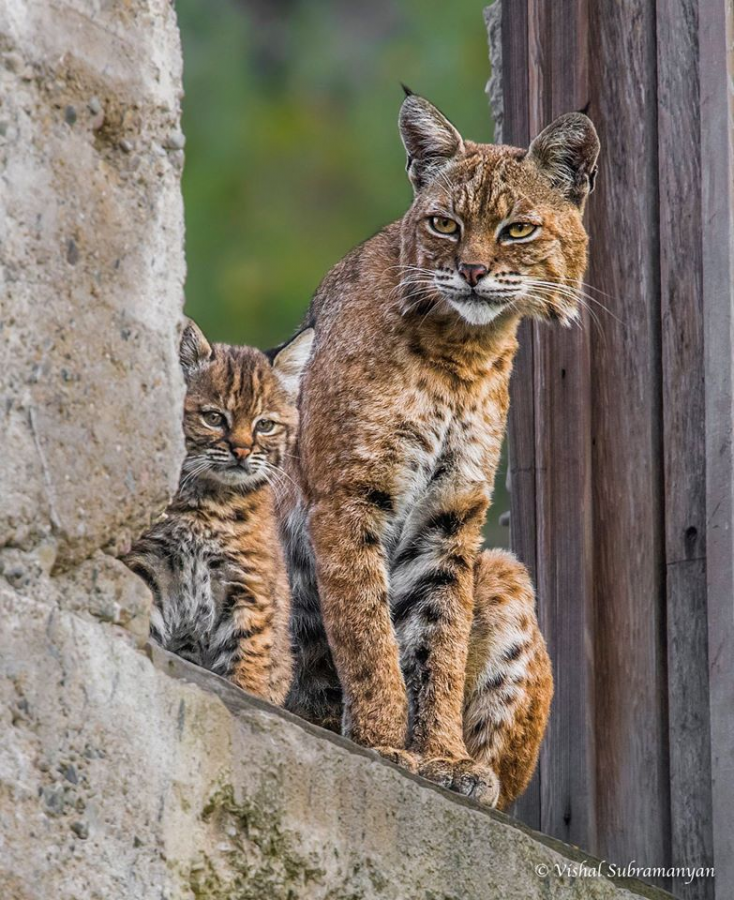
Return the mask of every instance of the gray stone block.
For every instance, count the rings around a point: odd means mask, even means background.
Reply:
[[[100,4],[85,0],[5,0],[0,7],[0,169],[3,175],[0,196],[0,431],[6,452],[0,453],[0,543],[30,547],[52,536],[57,544],[56,566],[65,567],[82,559],[101,546],[120,547],[163,505],[174,485],[181,456],[180,402],[183,388],[177,360],[177,329],[183,297],[183,224],[179,172],[161,146],[179,131],[180,49],[174,14],[169,0],[133,0],[124,4]],[[135,147],[128,155],[120,148],[123,139]]]
[[[407,774],[370,752],[258,701],[215,676],[159,650],[140,651],[124,630],[53,606],[10,589],[0,590],[0,697],[2,708],[0,755],[0,815],[4,829],[0,876],[13,898],[121,898],[159,898],[365,900],[528,900],[554,898],[621,898],[666,896],[652,889],[617,885],[604,878],[539,877],[538,872],[585,858],[574,851]],[[53,584],[35,587],[53,593]]]

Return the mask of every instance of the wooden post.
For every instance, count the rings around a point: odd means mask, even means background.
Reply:
[[[661,866],[717,867],[717,880],[676,878],[660,882],[686,900],[720,900],[734,881],[734,636],[734,294],[732,290],[732,6],[730,0],[620,0],[610,5],[588,0],[505,0],[502,9],[503,141],[522,146],[559,113],[583,108],[597,124],[602,144],[600,171],[586,218],[591,237],[588,302],[600,325],[587,313],[582,334],[525,325],[511,389],[512,545],[532,570],[538,587],[539,613],[554,662],[558,690],[537,779],[515,811],[525,822],[616,862]]]
[[[706,514],[706,558],[712,787],[713,856],[716,869],[716,900],[725,900],[734,885],[734,263],[734,122],[732,90],[734,75],[734,11],[730,0],[699,0],[699,37],[702,198],[701,234],[705,401]]]
[[[660,272],[658,200],[655,6],[644,0],[621,0],[612,4],[594,4],[589,41],[594,44],[590,114],[599,128],[602,146],[597,192],[589,203],[591,251],[588,281],[605,295],[595,294],[616,318],[602,312],[603,334],[589,333],[592,344],[594,559],[597,670],[598,828],[600,853],[621,864],[634,859],[654,867],[670,865],[670,806],[666,713],[664,493],[660,312]]]
[[[533,580],[537,585],[535,495],[536,468],[535,464],[534,343],[534,328],[531,322],[522,322],[519,333],[520,348],[514,363],[512,413],[509,418],[508,435],[511,448],[509,464],[511,487],[511,543],[529,569]],[[528,7],[526,2],[503,6],[501,10],[501,60],[513,60],[512,72],[517,76],[510,80],[502,73],[503,127],[502,141],[526,147],[530,140],[528,113],[529,70],[528,57],[527,25]],[[515,814],[534,829],[541,830],[540,799],[542,771],[545,767],[540,762],[533,781],[516,806]]]
[[[516,811],[526,822],[564,840],[595,850],[594,718],[591,568],[589,374],[588,344],[582,332],[553,330],[527,323],[521,328],[521,349],[515,367],[510,433],[512,489],[512,542],[533,573],[537,587],[541,622],[555,665],[556,701],[535,784],[520,802]],[[530,1],[503,5],[503,58],[507,63],[504,82],[513,86],[505,93],[503,140],[524,147],[553,117],[567,110],[566,97],[573,96],[575,109],[587,104],[587,77],[583,2],[553,5]],[[575,555],[563,552],[569,542],[579,550]],[[564,529],[554,529],[554,520],[564,520]],[[568,666],[557,665],[559,659],[567,660]]]
[[[667,652],[669,731],[671,858],[676,866],[712,865],[710,724],[707,646],[705,402],[704,328],[702,293],[702,223],[698,0],[659,0],[657,5],[658,137],[664,473],[665,544],[667,603]],[[679,897],[695,900],[712,896],[713,884],[702,881],[686,884],[686,878],[673,878],[672,888]]]

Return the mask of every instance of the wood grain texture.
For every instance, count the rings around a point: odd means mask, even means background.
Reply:
[[[706,398],[705,420],[706,486],[706,548],[710,710],[712,761],[712,815],[714,858],[716,867],[716,900],[729,898],[734,880],[734,657],[734,220],[732,185],[734,177],[734,122],[732,88],[734,81],[734,8],[724,0],[699,0],[699,32],[702,200],[702,279]]]
[[[584,311],[580,328],[562,329],[535,324],[535,401],[537,564],[537,585],[541,622],[555,667],[556,689],[554,711],[541,755],[541,829],[569,842],[583,845],[594,852],[597,846],[595,800],[593,638],[590,450],[591,414],[588,317]],[[533,136],[560,114],[586,107],[588,99],[585,35],[588,27],[585,0],[554,4],[531,0],[529,17],[530,97],[530,128]]]
[[[512,400],[508,424],[509,462],[511,481],[511,542],[513,549],[529,569],[533,582],[537,584],[536,557],[535,483],[536,477],[534,407],[534,335],[532,323],[523,322],[519,332],[520,348],[515,360],[511,384]],[[527,30],[528,0],[502,3],[502,49],[503,69],[502,76],[504,103],[503,141],[516,146],[527,146],[529,142],[528,98],[529,76]],[[531,827],[540,830],[540,789],[541,767],[540,765],[528,789],[515,805],[513,814]]]
[[[550,731],[543,746],[538,774],[529,792],[517,805],[516,814],[530,825],[593,850],[595,842],[593,739],[592,612],[588,604],[591,550],[589,387],[588,340],[582,331],[559,331],[524,323],[521,333],[521,349],[514,369],[510,423],[511,468],[513,483],[512,544],[533,575],[538,591],[539,617],[555,663],[556,695]],[[505,95],[505,141],[524,147],[555,115],[587,105],[585,32],[586,20],[584,0],[552,8],[537,0],[503,4],[503,48]],[[570,542],[582,552],[573,554],[563,552]]]
[[[700,96],[699,75],[698,0],[657,0],[657,78],[663,436],[665,481],[664,491],[667,616],[667,649],[671,824],[671,858],[676,866],[713,866],[711,770],[707,643],[705,399],[702,289]],[[714,880],[673,878],[672,889],[682,900],[713,900]]]
[[[710,729],[708,688],[706,595],[700,591],[706,576],[705,559],[682,562],[668,567],[668,683],[670,716],[669,729],[671,812],[671,857],[673,865],[695,868],[713,866]],[[713,900],[715,885],[713,879],[704,878],[692,880],[680,876],[672,880],[671,891],[682,900]]]
[[[593,849],[612,862],[641,861],[650,866],[717,866],[717,880],[662,880],[684,900],[724,900],[734,882],[734,504],[734,230],[732,106],[734,5],[724,0],[619,0],[614,4],[577,0],[556,4],[504,1],[503,33],[505,98],[512,97],[506,140],[521,145],[555,115],[575,108],[588,110],[602,137],[600,171],[587,216],[592,244],[588,280],[599,322],[582,336],[527,326],[513,384],[510,423],[513,482],[513,545],[533,570],[538,588],[540,619],[554,659],[557,693],[535,793],[516,813],[549,833]]]
[[[602,854],[615,861],[637,859],[656,867],[670,863],[670,818],[667,738],[661,379],[655,15],[654,5],[638,0],[620,0],[615,4],[593,5],[591,30],[596,52],[591,55],[591,77],[594,88],[591,113],[602,130],[602,157],[591,216],[591,283],[611,296],[606,302],[620,321],[605,325],[606,338],[595,334],[592,349],[594,511],[597,683],[597,734],[599,838]]]

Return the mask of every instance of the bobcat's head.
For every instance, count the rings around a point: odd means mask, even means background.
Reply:
[[[186,452],[181,474],[181,489],[197,489],[227,488],[248,491],[275,480],[295,439],[298,418],[296,403],[300,374],[310,354],[313,332],[310,328],[302,332],[276,355],[272,364],[264,354],[255,348],[210,343],[195,323],[189,321],[183,333],[180,346],[180,359],[186,382],[183,424]]]
[[[594,182],[599,146],[596,130],[587,116],[576,112],[559,117],[534,140],[528,150],[467,142],[437,108],[421,97],[409,94],[401,105],[399,128],[408,155],[407,170],[415,192],[414,202],[402,222],[403,312],[453,311],[471,325],[485,325],[506,313],[558,319],[568,325],[578,314],[580,301],[578,291],[586,264],[587,235],[582,222],[583,207]]]

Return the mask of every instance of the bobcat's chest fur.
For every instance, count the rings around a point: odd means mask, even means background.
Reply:
[[[153,591],[156,602],[151,612],[151,632],[166,648],[225,677],[233,676],[243,651],[243,641],[260,634],[271,644],[275,609],[280,595],[286,591],[283,581],[284,566],[269,497],[270,487],[265,487],[246,496],[223,503],[207,499],[198,506],[189,507],[182,501],[174,502],[166,516],[138,541],[126,560],[133,569],[143,576]]]
[[[247,565],[263,561],[250,559],[251,533],[252,525],[224,521],[214,523],[189,515],[171,523],[170,534],[172,545],[180,548],[180,560],[172,575],[174,582],[171,592],[180,598],[179,604],[167,611],[172,618],[167,622],[165,632],[173,633],[185,627],[193,628],[202,637],[209,635],[216,622],[226,615],[232,585],[243,580]]]
[[[403,400],[396,410],[400,424],[395,428],[396,449],[396,469],[392,482],[393,510],[388,518],[385,539],[392,565],[402,546],[415,539],[426,517],[437,511],[459,483],[481,485],[489,496],[500,452],[506,409],[506,384],[491,374],[480,377],[472,384],[459,386],[445,381],[421,367],[415,372],[415,385],[403,394]]]

